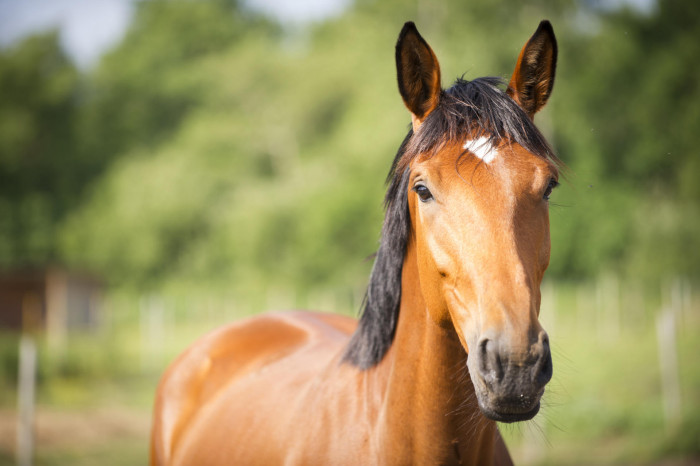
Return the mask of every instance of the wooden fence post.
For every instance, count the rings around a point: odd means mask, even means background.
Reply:
[[[141,368],[144,373],[153,370],[162,354],[164,343],[165,332],[164,328],[165,314],[165,307],[161,298],[155,295],[149,295],[141,298],[139,302],[141,345]]]
[[[35,385],[36,379],[36,368],[37,354],[36,345],[33,337],[27,334],[23,334],[20,339],[19,350],[18,408],[17,441],[17,462],[18,466],[29,466],[33,463],[34,440]]]
[[[656,324],[658,344],[661,382],[664,412],[667,430],[671,430],[679,424],[681,417],[681,399],[678,364],[676,348],[676,316],[673,308],[665,308],[657,317]]]

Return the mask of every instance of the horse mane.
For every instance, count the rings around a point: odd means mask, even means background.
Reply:
[[[381,361],[393,342],[400,307],[402,268],[411,228],[408,200],[409,163],[421,153],[435,154],[447,141],[485,136],[494,147],[504,140],[517,143],[534,154],[558,164],[558,160],[546,140],[523,109],[504,92],[505,83],[501,78],[485,77],[469,81],[459,78],[452,87],[442,92],[438,106],[429,114],[415,133],[411,129],[403,141],[394,159],[386,181],[388,186],[384,201],[385,215],[380,242],[363,302],[359,323],[345,350],[343,360],[361,369],[368,369]]]

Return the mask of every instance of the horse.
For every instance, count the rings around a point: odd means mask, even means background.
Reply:
[[[217,329],[190,346],[165,372],[157,389],[150,449],[151,465],[296,464],[310,465],[471,464],[513,464],[496,423],[530,420],[538,413],[542,396],[553,371],[548,335],[539,322],[540,286],[550,258],[548,200],[558,181],[561,164],[532,119],[549,99],[555,78],[557,44],[551,24],[545,19],[522,48],[510,81],[487,77],[469,81],[459,78],[450,89],[442,89],[438,58],[412,22],[403,25],[395,51],[399,92],[411,116],[411,124],[390,168],[381,236],[359,320],[327,313],[293,312],[264,314]]]

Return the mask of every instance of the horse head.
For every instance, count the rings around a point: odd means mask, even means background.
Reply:
[[[544,20],[521,52],[507,90],[502,90],[496,78],[482,78],[469,82],[461,80],[447,90],[441,89],[439,63],[434,53],[412,23],[405,24],[395,49],[400,94],[412,117],[412,128],[395,163],[395,189],[405,194],[410,226],[407,241],[412,241],[416,251],[420,287],[430,319],[443,327],[453,327],[468,355],[467,364],[481,411],[490,419],[507,422],[531,419],[538,411],[545,386],[552,376],[552,362],[548,335],[539,322],[540,286],[550,258],[548,199],[558,180],[557,159],[531,119],[545,105],[551,92],[555,73],[557,46],[551,25]]]

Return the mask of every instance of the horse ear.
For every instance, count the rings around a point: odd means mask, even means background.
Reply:
[[[441,93],[439,64],[436,56],[427,43],[418,32],[413,22],[406,22],[399,36],[396,47],[396,56],[397,74],[399,91],[407,108],[411,112],[414,131],[422,122],[438,105]]]
[[[557,44],[553,29],[549,21],[543,19],[535,32],[522,49],[518,58],[515,69],[509,84],[508,93],[531,117],[545,105],[551,93],[554,82],[557,57]]]

